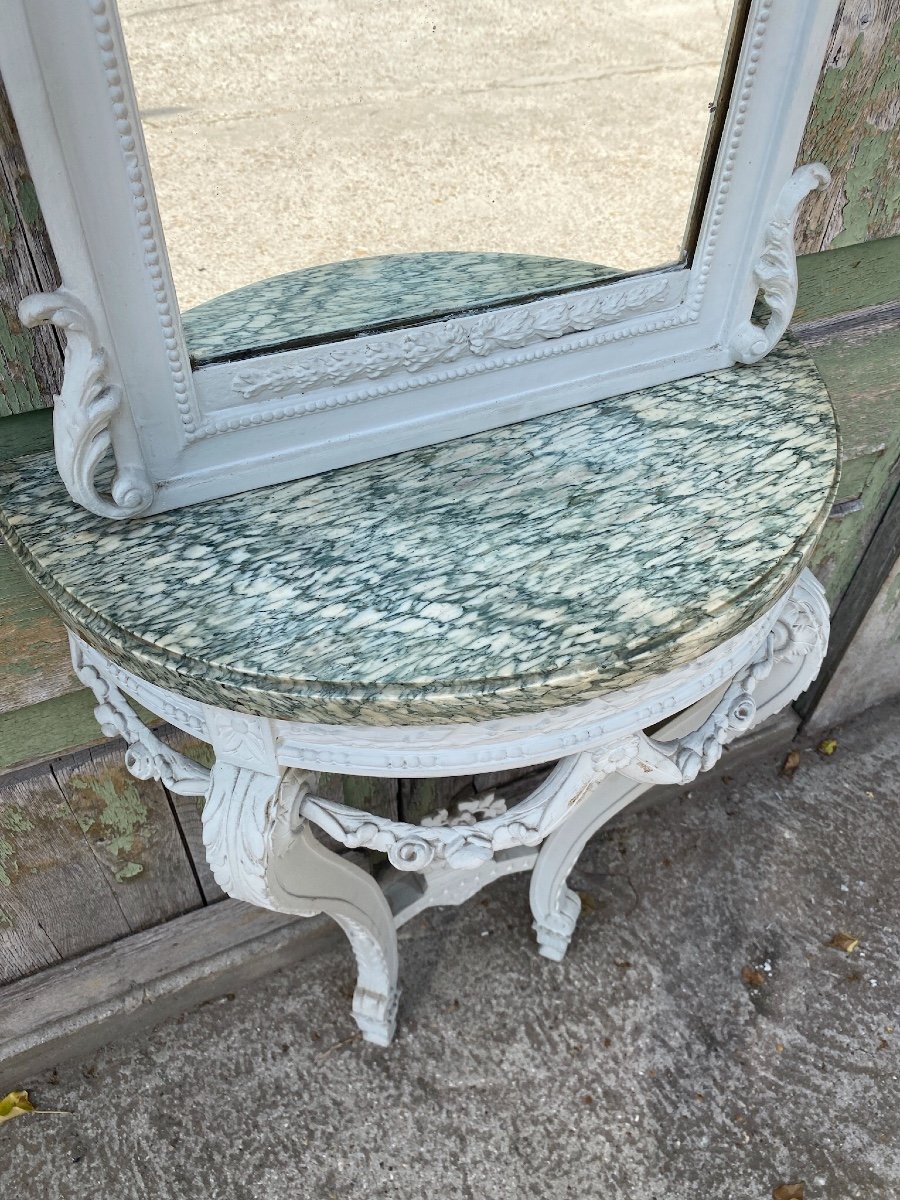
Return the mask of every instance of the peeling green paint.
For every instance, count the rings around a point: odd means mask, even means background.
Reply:
[[[116,874],[118,880],[134,877],[144,869],[141,863],[133,861],[142,846],[149,826],[149,812],[133,782],[118,772],[108,771],[96,777],[72,777],[72,786],[90,798],[97,805],[102,805],[101,810],[78,814],[78,821],[83,832],[99,838],[108,854],[116,858],[127,855],[128,859]]]
[[[17,872],[17,864],[15,858],[15,848],[6,838],[0,835],[0,885],[7,887],[11,886],[13,879]]]
[[[833,190],[806,206],[806,218],[800,220],[801,244],[808,249],[818,247],[829,229],[833,235],[828,245],[842,248],[900,232],[900,146],[896,131],[896,115],[900,101],[900,19],[883,24],[879,21],[855,35],[849,54],[837,53],[838,65],[828,65],[821,76],[801,148],[801,161],[822,160],[830,166],[835,183]]]
[[[115,875],[116,880],[120,882],[133,877],[143,872],[143,866],[139,863],[128,861]]]
[[[900,156],[896,156],[897,136],[896,130],[872,131],[858,146],[854,159],[848,170],[845,187],[846,200],[842,213],[845,228],[833,239],[831,246],[838,247],[866,241],[872,235],[871,231],[880,215],[887,223],[888,228],[892,228],[900,215]],[[892,152],[897,160],[892,168],[885,172],[885,164],[891,164]]]
[[[0,828],[7,832],[14,833],[25,833],[33,831],[34,827],[30,820],[21,812],[16,809],[0,809]]]
[[[11,885],[18,871],[15,842],[4,836],[31,832],[34,827],[27,817],[19,809],[9,808],[0,808],[0,885],[7,887]]]
[[[31,178],[23,177],[18,180],[17,187],[17,194],[22,217],[29,226],[39,226],[43,220],[36,191]]]

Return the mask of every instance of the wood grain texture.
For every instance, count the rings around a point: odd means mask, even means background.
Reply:
[[[118,1037],[133,1036],[160,1021],[298,963],[322,950],[343,945],[343,933],[328,917],[295,918],[230,900],[190,913],[164,925],[135,934],[0,990],[0,1094],[72,1055],[82,1055]],[[349,950],[344,961],[349,972]]]
[[[112,747],[95,750],[52,764],[52,772],[73,813],[84,838],[102,870],[131,932],[147,928],[201,905],[202,897],[165,790],[156,780],[137,780],[127,772],[120,742]]]
[[[96,702],[91,692],[83,689],[78,691],[5,713],[0,713],[0,772],[21,769],[80,748],[101,744],[106,741],[93,715]]]
[[[53,394],[59,390],[62,370],[62,351],[60,339],[52,326],[29,331],[19,321],[16,310],[19,301],[30,293],[55,289],[60,283],[57,267],[4,89],[0,81],[0,253],[0,405],[0,416],[7,416],[50,405]]]
[[[796,330],[806,324],[889,304],[898,300],[900,272],[900,235],[835,249],[822,253],[803,254],[798,259],[799,290],[791,327]]]
[[[207,861],[203,840],[202,821],[204,798],[199,796],[180,796],[169,792],[169,801],[190,859],[198,885],[207,904],[223,899],[225,894],[214,878]],[[211,746],[175,728],[164,727],[157,731],[159,737],[167,745],[206,767],[212,767],[214,756]]]
[[[51,771],[10,779],[0,790],[0,981],[7,982],[126,935],[131,930],[109,883]]]
[[[79,690],[81,686],[71,668],[65,628],[27,579],[5,547],[0,546],[0,703],[0,712],[7,712]]]
[[[833,186],[805,200],[797,226],[799,251],[809,252],[848,245],[900,233],[900,17],[895,0],[845,0],[840,9],[798,157],[798,163],[822,161],[832,170]]]

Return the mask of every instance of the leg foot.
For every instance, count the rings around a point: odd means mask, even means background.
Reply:
[[[310,780],[297,770],[274,775],[217,761],[203,815],[206,852],[220,885],[231,895],[282,912],[308,917],[325,912],[346,932],[357,962],[357,983],[352,1012],[365,1040],[386,1047],[392,1039],[396,1017],[398,960],[396,933],[392,914],[380,887],[364,869],[321,845],[308,823],[299,814],[299,805]]]
[[[557,962],[562,961],[574,931],[581,908],[581,901],[573,891],[563,884],[556,897],[556,905],[552,911],[545,905],[542,919],[535,919],[533,926],[537,939],[539,952],[542,956]]]

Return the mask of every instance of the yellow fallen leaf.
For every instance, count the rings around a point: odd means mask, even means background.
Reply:
[[[64,1110],[48,1110],[35,1108],[29,1099],[27,1091],[23,1090],[16,1090],[9,1093],[0,1100],[0,1124],[26,1114],[47,1115],[71,1115],[71,1113]]]
[[[838,747],[838,743],[836,739],[832,738],[825,738],[820,743],[818,747],[819,752],[826,756],[830,756],[834,754]]]
[[[844,932],[839,931],[835,933],[827,944],[830,948],[834,948],[844,952],[850,954],[859,946],[859,939],[852,936]]]
[[[36,1111],[28,1098],[27,1091],[19,1090],[10,1092],[0,1100],[0,1124],[19,1116]]]

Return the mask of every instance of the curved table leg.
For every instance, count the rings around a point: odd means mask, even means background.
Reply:
[[[581,908],[581,900],[567,885],[567,879],[589,839],[613,816],[651,786],[647,783],[639,783],[615,773],[600,781],[592,794],[575,810],[565,823],[554,831],[541,846],[532,872],[530,886],[530,902],[540,954],[555,961],[561,961],[569,945]]]
[[[301,829],[294,831],[281,853],[277,854],[270,870],[270,885],[278,903],[279,910],[311,915],[322,911],[336,921],[348,937],[356,959],[357,979],[352,1008],[354,1018],[365,1040],[381,1046],[389,1046],[394,1034],[399,993],[397,936],[392,913],[380,887],[367,872],[349,860],[325,848],[317,839],[309,823],[303,820]]]
[[[542,844],[532,873],[530,899],[540,954],[559,962],[567,949],[580,912],[580,900],[565,882],[588,841],[609,819],[657,782],[687,783],[717,762],[723,748],[738,732],[752,727],[792,702],[815,678],[826,650],[829,619],[824,593],[812,575],[805,571],[793,588],[792,597],[775,626],[764,653],[730,685],[683,711],[650,737],[642,734],[640,759],[598,781],[593,791]],[[664,759],[670,763],[672,774],[666,775]]]
[[[291,770],[277,776],[220,761],[214,767],[203,815],[204,839],[209,862],[218,883],[231,896],[278,911],[309,917],[324,912],[341,925],[349,940],[357,962],[357,982],[353,1002],[353,1015],[366,1041],[388,1046],[394,1033],[398,995],[398,950],[393,917],[380,887],[364,869],[323,847],[299,812],[299,804],[314,776]]]

